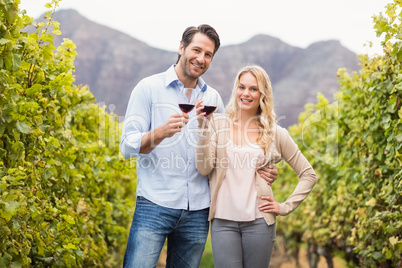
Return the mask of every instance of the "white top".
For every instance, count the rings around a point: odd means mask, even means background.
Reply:
[[[264,162],[264,152],[262,148],[255,144],[251,144],[246,146],[236,146],[230,139],[229,141],[227,151],[229,165],[217,197],[216,210],[215,218],[237,221],[251,221],[262,217],[257,204],[257,192],[255,182],[256,170],[260,163]]]

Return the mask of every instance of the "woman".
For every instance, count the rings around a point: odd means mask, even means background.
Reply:
[[[236,77],[231,99],[224,115],[214,114],[204,119],[202,100],[196,103],[200,136],[197,147],[196,160],[196,165],[199,172],[204,175],[209,174],[211,201],[209,216],[211,223],[211,236],[215,267],[240,267],[249,268],[268,267],[272,253],[275,239],[275,223],[276,215],[286,215],[293,211],[305,199],[316,183],[316,175],[311,165],[302,154],[286,130],[276,124],[273,106],[273,95],[270,80],[266,72],[260,66],[247,66],[240,71]],[[284,159],[299,176],[299,182],[293,194],[289,196],[285,202],[279,203],[274,200],[270,183],[266,183],[259,174],[258,170],[272,163],[277,163]],[[208,120],[203,125],[203,120]]]

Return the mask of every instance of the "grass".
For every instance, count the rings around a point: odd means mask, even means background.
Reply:
[[[206,243],[204,252],[201,260],[200,267],[201,268],[213,268],[214,266],[213,256],[212,251],[212,246],[211,242],[210,235],[208,235],[208,238]]]

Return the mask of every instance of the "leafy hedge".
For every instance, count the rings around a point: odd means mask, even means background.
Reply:
[[[68,38],[56,49],[53,43],[53,34],[59,34],[58,23],[52,20],[52,9],[46,14],[47,22],[37,23],[18,8],[19,0],[2,0],[0,4],[0,267],[45,267],[49,266],[76,267],[117,267],[123,255],[134,205],[135,185],[135,166],[119,157],[119,125],[117,116],[107,113],[106,109],[94,104],[94,98],[87,87],[74,85],[74,68],[75,46]],[[28,34],[25,29],[29,25],[36,27],[36,32]],[[48,8],[56,7],[59,1],[53,0],[53,5],[48,4]]]
[[[135,165],[118,157],[119,126],[117,117],[92,102],[94,98],[87,87],[74,85],[74,69],[75,45],[66,38],[63,44],[55,50],[52,35],[60,33],[57,22],[51,21],[51,11],[47,15],[47,22],[38,24],[18,9],[19,0],[1,0],[0,6],[0,267],[115,267],[120,265],[123,254],[134,205]],[[351,266],[370,267],[401,267],[402,238],[401,189],[402,171],[402,83],[401,0],[389,4],[385,14],[374,17],[376,33],[383,37],[384,55],[372,58],[361,56],[362,69],[357,73],[350,74],[341,69],[338,74],[341,88],[336,101],[332,103],[319,94],[317,104],[309,104],[300,116],[300,123],[290,128],[290,133],[316,170],[319,180],[313,191],[300,208],[288,216],[278,219],[278,231],[288,238],[288,246],[297,247],[302,239],[312,245],[333,252],[342,252]],[[284,199],[295,187],[294,173],[285,165],[280,171],[279,180],[273,185],[277,200]],[[36,32],[29,34],[23,30],[29,25],[36,27]],[[57,6],[59,0],[53,0],[49,8]]]
[[[370,58],[366,55],[360,56],[361,69],[358,73],[348,74],[343,68],[338,71],[340,89],[335,102],[331,103],[320,94],[316,105],[311,104],[306,106],[306,111],[300,115],[300,123],[290,128],[290,132],[306,156],[312,163],[317,173],[318,182],[311,194],[302,206],[288,217],[279,219],[278,229],[295,245],[300,238],[323,251],[342,253],[351,266],[368,267],[401,267],[402,243],[402,75],[402,1],[396,0],[387,6],[385,13],[374,17],[376,33],[383,38],[384,55]],[[283,199],[294,187],[294,174],[286,166],[280,173],[279,179],[286,178],[273,187],[281,187],[277,191],[285,191],[278,197]]]

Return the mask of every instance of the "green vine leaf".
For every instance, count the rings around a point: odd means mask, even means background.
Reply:
[[[3,38],[0,38],[0,45],[4,45],[11,42],[11,40]]]
[[[30,126],[25,122],[23,122],[17,121],[16,126],[16,127],[21,133],[28,134],[31,130]]]

